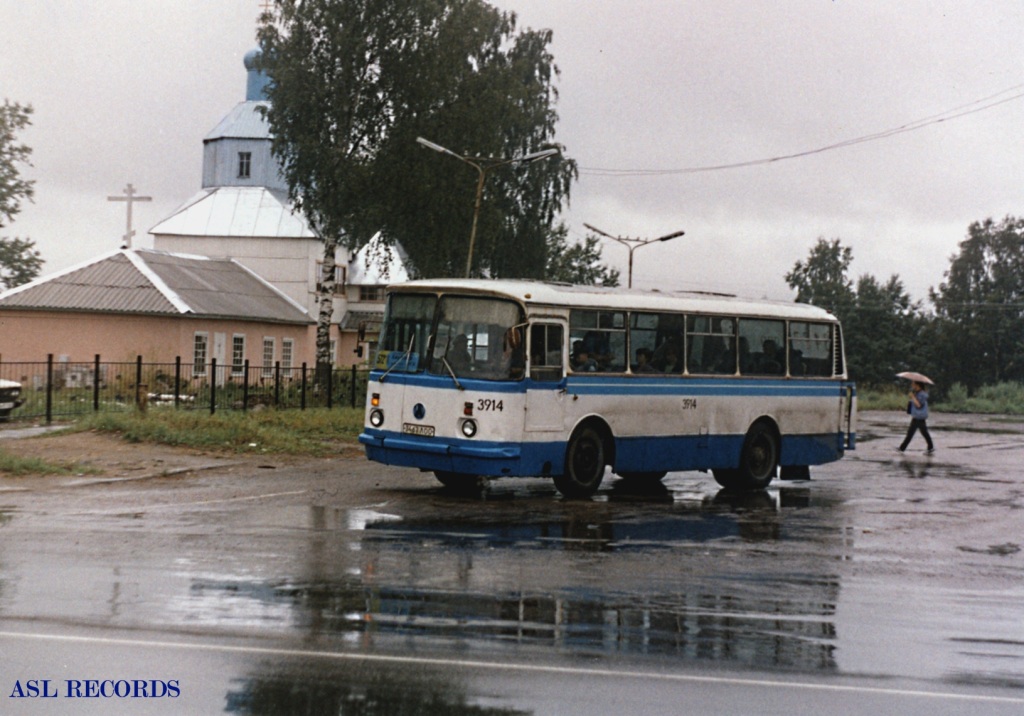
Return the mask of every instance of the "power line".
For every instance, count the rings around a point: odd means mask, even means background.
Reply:
[[[883,139],[984,111],[1024,97],[1024,84],[1019,84],[975,101],[897,127],[819,147],[790,154],[726,164],[670,169],[621,169],[580,167],[580,173],[596,176],[623,177],[666,176],[718,171],[769,164],[781,161],[805,157],[859,144]],[[1009,93],[1015,93],[1007,97],[998,98]]]

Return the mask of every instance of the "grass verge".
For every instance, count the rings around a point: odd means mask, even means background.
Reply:
[[[68,475],[97,474],[101,472],[93,468],[74,463],[51,462],[40,458],[28,458],[11,455],[0,447],[0,473],[14,476],[37,475]]]
[[[260,452],[295,455],[324,456],[336,453],[340,446],[354,443],[363,426],[363,409],[337,408],[281,411],[265,410],[245,413],[227,412],[213,415],[196,411],[168,410],[152,410],[146,414],[132,413],[99,414],[81,419],[68,427],[69,431],[96,431],[117,434],[131,442],[143,442],[185,447],[236,452]]]

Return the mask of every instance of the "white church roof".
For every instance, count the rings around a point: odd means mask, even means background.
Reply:
[[[396,241],[389,245],[383,241],[378,233],[358,251],[349,264],[347,281],[350,285],[361,286],[383,285],[408,281],[409,277],[407,269],[408,257],[403,247]]]
[[[216,237],[259,237],[316,238],[300,214],[293,212],[284,192],[263,187],[233,187],[208,187],[192,197],[165,219],[149,230],[152,235],[162,235]]]
[[[270,106],[268,101],[247,101],[239,104],[204,138],[204,143],[214,140],[227,138],[244,139],[270,139],[271,135],[269,126],[264,117],[262,111]]]

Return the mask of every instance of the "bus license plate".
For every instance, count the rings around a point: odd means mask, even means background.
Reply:
[[[13,402],[3,402],[5,403],[0,403],[0,409],[13,409],[15,406]]]
[[[435,437],[435,427],[433,426],[404,423],[403,426],[403,433],[408,434],[427,437]]]

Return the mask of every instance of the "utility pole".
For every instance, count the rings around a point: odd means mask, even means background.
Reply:
[[[629,252],[628,275],[628,288],[632,288],[633,260],[633,252],[638,248],[647,245],[651,243],[667,241],[684,235],[686,231],[679,231],[658,238],[648,239],[613,236],[584,222],[584,226],[590,230],[600,235],[618,242],[626,246]]]
[[[132,238],[135,233],[132,227],[132,207],[134,202],[142,201],[147,202],[153,199],[149,196],[137,196],[134,188],[130,182],[126,187],[124,191],[125,196],[108,196],[108,201],[127,202],[127,217],[126,232],[123,238],[124,242],[122,248],[132,248]]]
[[[480,158],[464,156],[442,146],[418,136],[416,142],[434,151],[451,156],[476,169],[478,173],[472,225],[470,234],[465,277],[470,279],[477,226],[484,186],[487,172],[501,166],[512,164],[526,164],[560,154],[559,149],[551,148],[525,155],[508,158]]]

